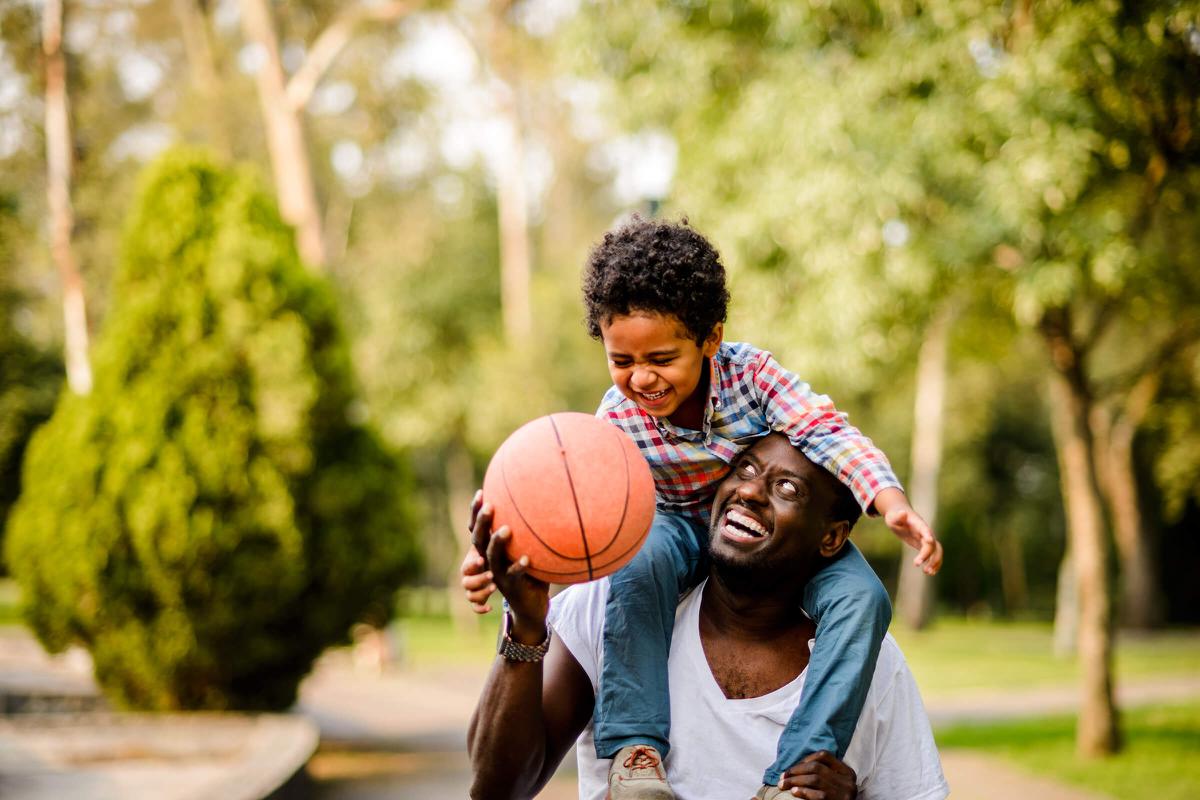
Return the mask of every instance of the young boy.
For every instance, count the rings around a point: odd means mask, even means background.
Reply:
[[[608,234],[591,253],[582,284],[590,335],[603,341],[614,385],[606,394],[596,414],[618,426],[638,444],[655,477],[658,510],[644,546],[629,565],[612,575],[605,620],[604,657],[594,720],[597,757],[613,759],[609,782],[611,799],[668,800],[673,797],[659,765],[668,752],[669,710],[667,663],[678,595],[703,575],[712,493],[740,452],[769,431],[784,432],[805,455],[849,486],[864,509],[881,515],[897,537],[920,551],[914,562],[930,575],[941,567],[941,547],[926,523],[911,509],[884,455],[823,397],[782,367],[768,353],[746,344],[722,342],[728,298],[724,269],[712,244],[688,225],[637,218]],[[768,799],[786,794],[778,786],[785,772],[808,755],[825,749],[842,758],[854,731],[891,613],[888,595],[858,550],[850,544],[807,584],[803,607],[818,624],[802,702],[786,727],[757,798]],[[482,557],[472,552],[463,563],[464,586],[478,611],[493,589]],[[751,526],[730,522],[748,542],[762,533]]]

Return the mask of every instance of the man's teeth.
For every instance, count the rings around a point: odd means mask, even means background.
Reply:
[[[767,535],[767,531],[765,527],[756,520],[735,509],[731,509],[728,513],[726,519],[728,523],[731,523],[747,530],[751,533],[756,536],[762,537]]]

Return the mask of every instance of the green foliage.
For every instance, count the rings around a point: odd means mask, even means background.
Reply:
[[[330,290],[300,267],[291,236],[271,201],[245,173],[224,171],[196,153],[174,152],[148,169],[127,227],[111,315],[94,349],[95,391],[88,398],[64,394],[53,417],[31,443],[25,466],[26,490],[14,512],[6,553],[26,597],[28,618],[43,643],[55,651],[77,641],[91,649],[99,682],[119,705],[141,708],[284,708],[294,701],[297,684],[325,646],[344,639],[351,624],[365,617],[386,620],[395,586],[415,564],[407,472],[365,426]]]

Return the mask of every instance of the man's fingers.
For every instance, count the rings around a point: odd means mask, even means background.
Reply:
[[[474,546],[481,557],[487,558],[488,544],[492,534],[493,509],[490,504],[483,503],[473,521],[471,533]]]
[[[476,491],[473,497],[470,508],[470,515],[468,525],[468,532],[474,531],[473,530],[477,516],[483,504],[483,493],[481,489]]]
[[[511,530],[506,526],[502,526],[493,533],[487,545],[487,559],[495,575],[506,576],[512,567],[512,561],[507,552],[507,546],[511,536]],[[482,517],[485,512],[480,512]],[[488,512],[490,517],[490,508]]]

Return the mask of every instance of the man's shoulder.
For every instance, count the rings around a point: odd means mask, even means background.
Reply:
[[[881,643],[869,694],[876,695],[879,700],[887,693],[898,675],[908,672],[908,665],[902,650],[891,634],[887,633]]]

